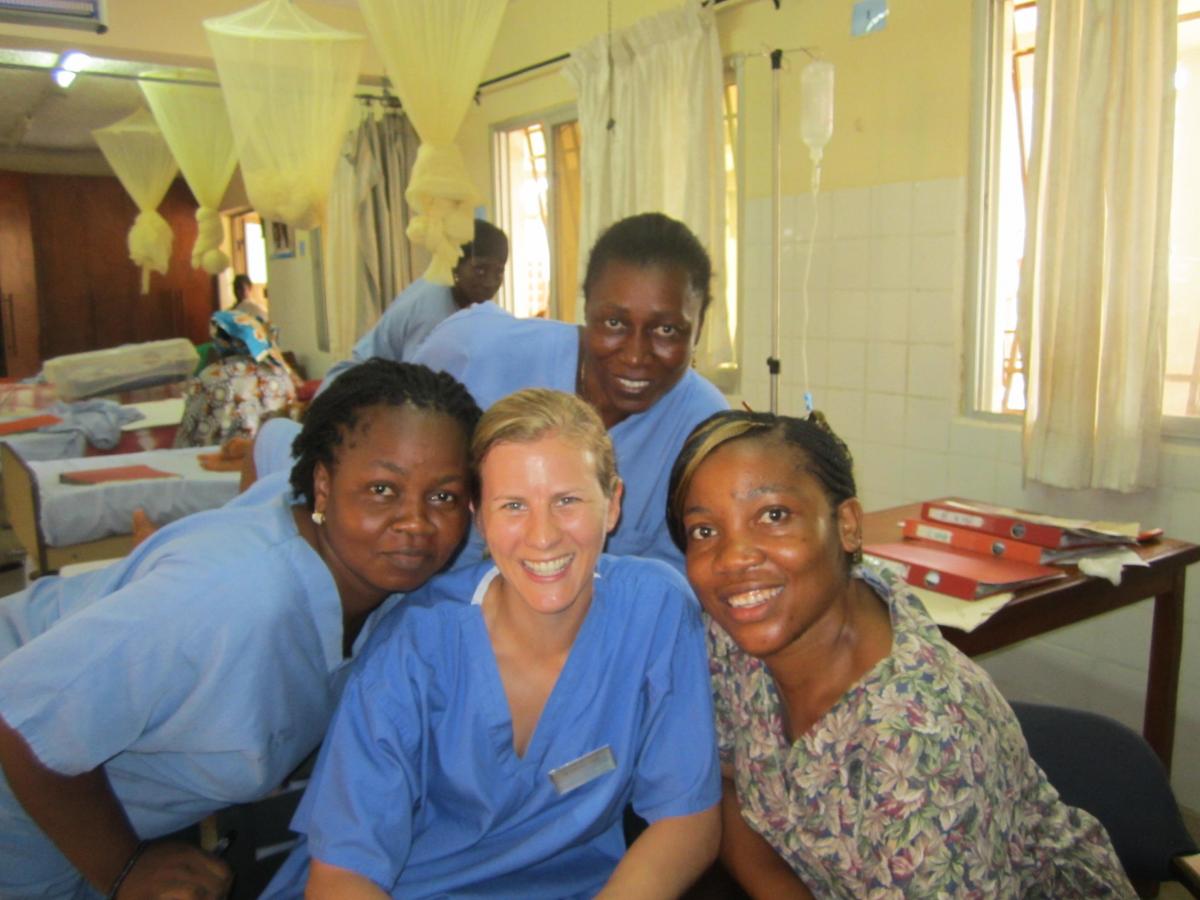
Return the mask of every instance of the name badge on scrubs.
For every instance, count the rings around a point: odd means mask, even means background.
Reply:
[[[558,794],[563,795],[615,769],[615,760],[609,746],[605,745],[557,768],[550,770],[549,777]]]

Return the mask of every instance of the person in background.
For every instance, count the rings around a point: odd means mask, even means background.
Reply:
[[[483,303],[453,315],[432,331],[413,359],[459,378],[485,409],[501,397],[524,387],[545,387],[576,394],[594,407],[609,431],[624,479],[623,514],[606,547],[613,555],[637,555],[665,560],[682,570],[682,556],[670,539],[664,520],[669,468],[689,431],[704,418],[728,405],[719,391],[690,367],[710,300],[711,262],[702,244],[684,224],[660,213],[647,213],[620,220],[602,233],[590,252],[583,289],[585,322],[582,326],[541,319],[516,319],[492,303]],[[458,564],[482,557],[482,540],[474,533]]]
[[[296,444],[298,459],[290,475],[294,491],[257,504],[225,507],[185,517],[154,532],[126,558],[102,569],[71,577],[45,577],[0,605],[0,897],[80,897],[223,896],[231,875],[223,862],[193,846],[156,839],[191,825],[219,808],[262,798],[318,746],[340,693],[350,659],[363,645],[383,606],[394,605],[444,567],[466,534],[472,483],[467,447],[480,410],[459,382],[423,367],[377,360],[349,373],[311,406]]]
[[[480,420],[470,455],[481,480],[474,511],[492,561],[438,577],[382,623],[346,691],[292,826],[308,837],[277,875],[263,897],[299,896],[311,858],[310,898],[398,897],[677,897],[716,857],[720,789],[699,610],[680,574],[659,561],[601,556],[605,536],[618,520],[622,491],[610,438],[596,412],[571,394],[532,388],[498,401]],[[621,813],[628,802],[651,823],[626,852]]]
[[[673,537],[686,554],[688,577],[709,617],[709,652],[723,780],[721,859],[753,897],[866,897],[1063,898],[1135,897],[1103,827],[1088,813],[1065,805],[1031,758],[1016,717],[986,673],[946,641],[919,602],[892,574],[878,574],[861,566],[862,520],[849,450],[817,414],[808,420],[741,411],[716,414],[691,434],[671,472],[669,521]]]
[[[378,357],[400,361],[411,361],[416,350],[437,324],[459,310],[494,297],[501,285],[509,253],[509,241],[503,231],[485,220],[475,219],[473,241],[461,246],[462,256],[453,271],[453,284],[449,286],[435,284],[419,278],[402,291],[389,305],[379,320],[353,347],[351,359],[336,363],[326,375],[322,388],[343,372],[366,359]]]
[[[271,339],[263,322],[247,313],[224,310],[213,314],[210,321],[210,332],[218,360],[208,365],[189,381],[185,394],[184,412],[175,440],[175,447],[210,446],[238,437],[253,438],[263,420],[275,415],[286,415],[296,401],[297,378],[281,352]]]
[[[235,299],[235,303],[231,310],[235,312],[242,312],[247,313],[259,319],[263,324],[269,328],[269,321],[266,311],[252,299],[252,292],[253,284],[249,276],[244,274],[238,274],[234,276],[232,287]]]

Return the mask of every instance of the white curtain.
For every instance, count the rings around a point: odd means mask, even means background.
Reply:
[[[355,341],[374,324],[390,301],[414,279],[415,266],[412,249],[404,234],[410,215],[403,193],[415,160],[418,140],[412,126],[402,114],[390,113],[377,117],[367,110],[356,132],[347,139],[343,154],[339,158],[330,195],[326,226],[322,229],[325,288],[328,305],[331,351],[338,358],[347,358]]]
[[[306,14],[287,0],[268,0],[248,9],[203,23],[217,68],[234,135],[248,197],[261,217],[300,229],[312,229],[322,224],[335,164],[346,133],[351,127],[351,116],[363,42],[363,36],[335,29]]]
[[[460,150],[453,142],[474,94],[491,51],[505,7],[505,0],[359,0],[362,13],[404,109],[422,141],[407,193],[408,202],[416,213],[408,229],[409,238],[425,247],[433,257],[425,277],[437,283],[450,284],[461,246],[473,238],[474,207],[483,200],[468,176]]]
[[[627,215],[657,210],[687,223],[708,250],[714,262],[713,301],[708,312],[697,360],[702,369],[734,360],[724,287],[725,210],[723,124],[723,70],[717,29],[712,9],[690,0],[681,7],[641,20],[630,28],[595,38],[573,53],[564,70],[576,87],[581,135],[581,171],[580,284],[590,248],[603,229]]]
[[[179,169],[169,147],[150,112],[143,107],[112,125],[91,132],[102,153],[140,210],[128,235],[130,258],[142,269],[141,293],[148,293],[151,270],[165,275],[169,266],[173,232],[166,221],[157,210]]]
[[[213,73],[202,70],[186,70],[147,73],[139,82],[156,121],[198,204],[196,214],[198,233],[192,252],[192,265],[214,275],[229,267],[229,258],[220,248],[225,237],[218,208],[237,165],[236,151],[223,97]]]
[[[1154,485],[1157,473],[1165,353],[1177,15],[1177,0],[1039,0],[1032,155],[1028,172],[1026,241],[1019,292],[1022,348],[1029,363],[1024,440],[1024,471],[1026,478],[1065,488],[1102,488],[1128,492]]]

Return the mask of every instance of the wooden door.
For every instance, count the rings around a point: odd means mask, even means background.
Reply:
[[[42,324],[43,359],[126,344],[181,336],[200,344],[208,340],[208,321],[217,301],[215,278],[191,266],[190,255],[197,228],[194,216],[196,204],[185,184],[177,179],[159,208],[175,234],[168,273],[151,275],[149,293],[141,294],[139,269],[128,257],[127,236],[138,210],[115,177],[40,175],[31,177],[30,197]]]
[[[21,378],[36,374],[40,370],[38,298],[28,191],[25,175],[0,171],[0,332],[3,336],[3,376]]]

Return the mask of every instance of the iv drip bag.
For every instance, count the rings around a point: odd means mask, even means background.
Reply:
[[[819,59],[808,64],[801,73],[801,102],[800,119],[802,139],[809,148],[812,161],[817,164],[821,160],[823,149],[831,137],[833,129],[834,79],[834,64]]]

